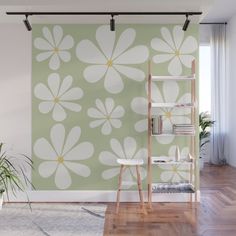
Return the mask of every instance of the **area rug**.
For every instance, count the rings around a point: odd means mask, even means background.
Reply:
[[[31,204],[32,211],[28,204],[21,204],[11,203],[9,204],[5,204],[0,212],[0,235],[3,236],[81,236],[98,236],[103,235],[105,217],[106,205],[102,204],[87,204],[65,203],[37,203]]]

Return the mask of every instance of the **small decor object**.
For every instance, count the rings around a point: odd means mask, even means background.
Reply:
[[[4,143],[0,143],[0,209],[2,208],[3,196],[3,195],[5,191],[8,201],[9,199],[9,192],[11,192],[15,197],[18,191],[26,192],[25,191],[27,186],[31,186],[33,187],[30,180],[25,173],[26,173],[26,167],[30,167],[32,170],[32,161],[30,158],[23,154],[17,155],[11,155],[6,151],[3,150]]]
[[[176,162],[180,161],[180,151],[178,146],[176,146],[175,156],[175,160]]]
[[[163,128],[163,120],[161,114],[158,118],[158,134],[162,134]]]
[[[187,157],[187,161],[190,162],[194,159],[193,158],[191,154],[189,153]]]

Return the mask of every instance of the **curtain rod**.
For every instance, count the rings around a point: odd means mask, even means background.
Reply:
[[[7,15],[25,15],[29,16],[36,15],[114,15],[112,16],[119,15],[190,15],[188,16],[195,15],[200,15],[203,13],[201,12],[6,12]]]
[[[212,25],[210,24],[214,25],[216,24],[223,25],[227,25],[227,22],[203,22],[198,24],[207,25]]]

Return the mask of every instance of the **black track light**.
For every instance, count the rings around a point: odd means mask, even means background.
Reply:
[[[23,20],[24,23],[26,28],[27,28],[28,31],[31,31],[32,29],[32,28],[29,21],[28,20],[28,15],[25,15],[26,19]]]
[[[110,20],[110,29],[111,31],[115,31],[115,19],[113,19],[113,15],[111,15],[112,18]]]
[[[186,14],[186,19],[183,26],[182,30],[185,31],[186,31],[189,25],[190,21],[188,18],[188,14]]]

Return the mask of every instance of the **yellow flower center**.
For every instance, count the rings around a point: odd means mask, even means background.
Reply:
[[[173,166],[172,169],[173,172],[178,172],[178,170],[177,166]]]
[[[110,115],[108,115],[106,116],[107,120],[110,120],[111,119]]]
[[[110,67],[113,65],[113,61],[112,60],[108,60],[107,62],[107,66]]]
[[[57,159],[58,163],[62,164],[64,161],[64,160],[63,156],[59,156]]]
[[[53,51],[55,52],[53,53],[58,53],[59,52],[59,48],[55,47]]]
[[[59,98],[57,97],[54,98],[54,103],[59,103]]]
[[[171,118],[171,112],[166,112],[165,115],[167,118]]]
[[[176,50],[175,53],[176,56],[179,56],[180,55],[180,51],[178,50]]]

